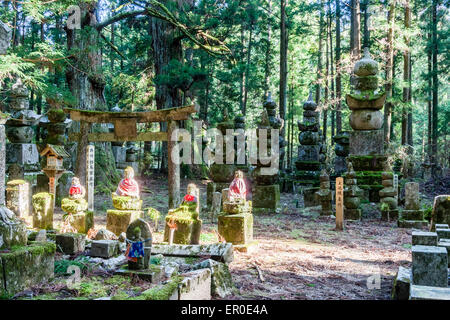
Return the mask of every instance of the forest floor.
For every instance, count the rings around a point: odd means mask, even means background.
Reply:
[[[396,222],[380,222],[376,204],[363,204],[363,219],[358,222],[346,222],[345,232],[334,231],[335,223],[334,217],[320,217],[318,207],[303,209],[302,200],[293,194],[282,193],[281,197],[282,213],[276,215],[254,216],[254,239],[258,242],[250,253],[235,252],[233,261],[229,266],[236,288],[234,294],[226,299],[390,299],[392,284],[399,266],[410,267],[411,230],[396,228]],[[165,178],[141,181],[141,190],[144,207],[155,207],[165,216],[167,212],[167,183]],[[96,199],[95,229],[106,227],[106,210],[113,207],[109,196],[98,195]],[[213,243],[218,241],[216,220],[212,224],[210,216],[204,213],[201,243]],[[181,190],[185,190],[188,182],[195,182],[201,188],[201,199],[206,199],[206,181],[191,181],[183,180]],[[164,218],[160,218],[159,231],[154,233],[154,243],[162,242]],[[57,211],[55,219],[61,221],[61,212]],[[368,279],[373,288],[367,285]],[[376,278],[380,285],[376,287]],[[299,204],[296,209],[297,200]]]

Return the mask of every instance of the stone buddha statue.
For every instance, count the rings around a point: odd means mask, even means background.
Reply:
[[[71,186],[69,190],[69,198],[74,199],[83,199],[85,196],[86,191],[84,187],[80,184],[80,182],[79,178],[73,176]]]
[[[139,199],[140,197],[139,187],[138,184],[134,178],[134,169],[131,167],[127,167],[124,171],[124,179],[121,180],[115,193],[115,195],[120,196],[128,196],[134,198]]]
[[[245,201],[246,199],[246,195],[247,191],[246,188],[246,184],[243,177],[244,177],[243,172],[239,170],[235,171],[235,176],[229,187],[228,196],[230,202],[241,201]]]

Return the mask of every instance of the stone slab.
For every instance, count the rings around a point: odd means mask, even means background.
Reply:
[[[120,253],[119,241],[115,240],[95,240],[91,242],[91,247],[89,255],[93,257],[110,258]]]
[[[448,266],[450,269],[450,239],[447,240],[449,241],[442,241],[447,239],[442,239],[444,240],[439,241],[437,245],[437,246],[445,248],[447,250],[448,262]]]
[[[435,227],[437,229],[449,229],[449,225],[447,224],[436,224]]]
[[[161,281],[163,273],[163,268],[162,266],[150,265],[152,266],[148,269],[140,270],[132,270],[128,269],[128,266],[123,266],[122,268],[115,270],[115,274],[126,276],[130,276],[132,277],[137,276],[139,279],[153,283],[157,283]]]
[[[436,246],[438,241],[437,237],[438,237],[437,233],[433,232],[417,231],[417,230],[412,232],[412,245]]]
[[[407,268],[400,266],[396,276],[394,280],[392,291],[392,299],[395,300],[408,300],[409,298],[410,288],[412,277],[412,273],[410,268]]]
[[[181,275],[184,277],[178,288],[179,300],[211,300],[211,270],[207,268],[189,272]]]
[[[227,264],[222,263],[209,259],[201,262],[193,266],[193,270],[208,268],[211,272],[211,295],[217,296],[221,298],[224,298],[232,293],[234,286],[232,279],[232,277]]]
[[[163,256],[184,257],[202,257],[209,256],[209,258],[219,262],[230,263],[233,261],[233,245],[230,243],[216,243],[218,244],[200,245],[174,245],[154,244],[152,247],[152,255],[162,254]]]
[[[409,299],[412,300],[450,300],[450,288],[446,288],[426,286],[412,285],[411,286],[410,291],[410,295]]]
[[[32,171],[39,170],[40,165],[39,162],[39,155],[38,150],[36,144],[26,143],[10,143],[6,145],[6,163],[16,163],[23,167],[25,171]]]
[[[450,229],[442,229],[436,228],[436,232],[437,234],[438,240],[445,239],[450,239]]]
[[[349,143],[349,154],[356,155],[361,155],[384,154],[384,148],[383,129],[380,130],[354,130],[350,132]]]
[[[112,232],[118,237],[122,232],[126,232],[127,228],[128,228],[129,224],[135,220],[143,217],[144,212],[140,210],[107,210],[107,218],[106,229]]]
[[[428,246],[417,245],[412,247],[412,283],[418,285],[442,287],[448,287],[448,262],[447,251],[444,247]]]
[[[399,219],[398,222],[398,227],[401,228],[409,228],[422,229],[427,227],[428,225],[428,221],[426,220],[409,220]]]
[[[280,190],[279,185],[258,185],[260,186],[255,186],[253,191],[252,198],[252,204],[253,208],[263,208],[270,209],[272,213],[275,213],[279,206],[280,196]]]
[[[431,224],[431,228],[430,231],[434,231],[436,223],[437,224],[446,224],[450,225],[450,195],[440,195],[435,197],[433,205]]]

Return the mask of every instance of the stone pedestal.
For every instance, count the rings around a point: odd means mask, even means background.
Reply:
[[[33,195],[32,199],[33,215],[33,228],[44,229],[53,229],[53,194],[44,192],[42,192],[37,194]]]
[[[234,245],[244,245],[249,243],[253,241],[253,214],[243,213],[241,214],[235,214],[231,215],[225,214],[219,215],[218,220],[218,231],[221,236],[228,242]]]
[[[361,130],[357,131],[351,131],[349,139],[349,154],[364,156],[367,155],[382,155],[384,152],[384,143],[383,130]]]
[[[113,209],[111,210],[107,210],[107,219],[106,228],[117,236],[119,236],[122,232],[126,232],[128,225],[133,221],[139,218],[143,218],[143,211],[139,210],[117,210]]]
[[[174,231],[173,242],[175,244],[199,244],[202,224],[202,220],[199,219],[198,213],[196,210],[196,203],[191,204],[183,204],[177,209],[170,210],[165,220],[166,222],[164,236],[164,241],[169,242],[170,232],[170,228],[169,223],[174,223],[176,226],[176,230]]]
[[[29,183],[23,180],[13,180],[8,182],[6,190],[7,194],[6,201],[6,206],[16,214],[20,218],[27,218],[30,213],[30,190]]]
[[[334,164],[335,174],[337,176],[339,176],[347,170],[346,161],[346,157],[348,156],[349,152],[349,132],[345,131],[344,131],[340,133],[342,134],[334,135],[333,139],[335,143],[335,153],[336,155]]]

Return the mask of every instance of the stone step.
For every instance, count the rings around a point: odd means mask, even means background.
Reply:
[[[435,287],[427,286],[411,285],[410,291],[410,295],[409,299],[412,300],[450,300],[450,288]]]

